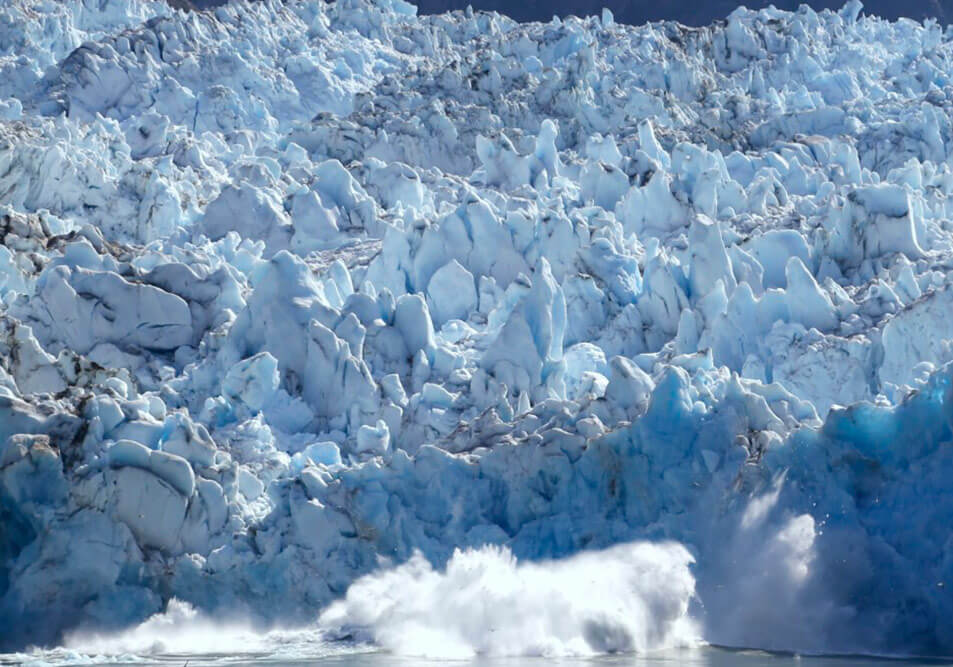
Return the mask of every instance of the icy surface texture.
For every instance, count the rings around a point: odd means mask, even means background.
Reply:
[[[421,17],[403,0],[234,3],[203,14],[135,0],[10,1],[0,12],[0,648],[57,642],[66,630],[115,630],[163,611],[173,596],[207,613],[241,610],[262,622],[309,622],[385,559],[434,581],[415,584],[440,594],[440,573],[458,548],[505,547],[522,564],[630,543],[681,543],[670,555],[680,583],[691,571],[692,617],[713,643],[799,650],[953,653],[953,325],[951,193],[953,35],[935,25],[862,17],[857,1],[836,12],[737,11],[716,27],[620,26],[608,16],[521,25],[499,15],[459,13]],[[688,593],[675,583],[656,623],[678,616]],[[376,624],[358,607],[351,621]],[[401,634],[400,617],[382,631]]]

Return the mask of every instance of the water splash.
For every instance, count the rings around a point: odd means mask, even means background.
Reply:
[[[151,617],[141,624],[128,630],[110,633],[75,632],[66,636],[63,646],[50,650],[40,650],[0,657],[0,663],[28,664],[37,667],[49,665],[69,665],[173,662],[179,666],[184,661],[195,667],[239,660],[248,661],[289,662],[321,658],[369,649],[365,647],[326,642],[320,631],[313,627],[264,631],[256,628],[251,623],[236,620],[225,621],[207,616],[186,602],[172,598],[164,612]]]
[[[356,633],[395,653],[434,658],[466,658],[476,656],[578,656],[617,652],[640,652],[695,643],[697,634],[687,612],[694,593],[694,580],[689,568],[692,558],[685,548],[676,544],[632,543],[597,552],[585,552],[563,560],[542,562],[519,562],[508,549],[493,547],[455,552],[443,571],[437,570],[419,553],[403,564],[364,576],[351,585],[345,598],[329,607],[321,617],[318,625],[330,632]]]

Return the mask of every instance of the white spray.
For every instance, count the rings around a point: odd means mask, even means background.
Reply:
[[[632,543],[597,552],[584,552],[561,561],[518,562],[507,549],[494,547],[455,552],[444,571],[438,571],[419,553],[400,566],[367,575],[351,585],[345,598],[329,607],[318,623],[328,631],[345,631],[366,634],[373,642],[396,653],[437,658],[465,658],[473,656],[575,656],[611,652],[645,651],[695,643],[696,634],[687,612],[695,589],[689,566],[693,559],[684,547],[676,544]]]

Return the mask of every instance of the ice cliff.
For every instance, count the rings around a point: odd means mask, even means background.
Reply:
[[[522,25],[497,14],[463,12],[421,17],[403,0],[235,2],[208,12],[182,12],[145,0],[10,0],[0,10],[0,649],[56,643],[66,631],[113,629],[141,622],[176,598],[210,614],[241,609],[262,623],[312,622],[329,604],[341,626],[378,623],[360,596],[390,587],[367,578],[386,558],[430,596],[453,588],[438,578],[481,574],[461,549],[499,545],[487,568],[513,558],[544,587],[560,587],[532,561],[564,558],[593,568],[589,552],[617,547],[608,573],[641,592],[624,607],[644,620],[637,649],[666,640],[649,626],[690,614],[705,639],[722,644],[808,651],[953,654],[953,197],[953,32],[936,24],[866,18],[855,0],[837,12],[734,11],[725,23],[698,29],[668,23],[622,27],[610,15]],[[591,647],[629,647],[581,634]]]

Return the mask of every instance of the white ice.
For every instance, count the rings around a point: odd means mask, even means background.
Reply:
[[[951,327],[953,34],[933,22],[889,22],[864,15],[856,0],[836,12],[735,11],[722,23],[694,30],[670,22],[630,27],[603,16],[519,24],[501,15],[467,11],[421,17],[403,0],[240,0],[208,12],[186,12],[146,0],[13,0],[0,7],[0,615],[0,651],[55,645],[73,632],[114,633],[176,610],[172,598],[209,617],[238,614],[253,625],[310,624],[325,610],[395,650],[421,651],[406,628],[419,627],[460,653],[593,652],[663,645],[684,617],[710,642],[803,651],[953,654],[953,559],[948,528],[953,522],[953,331]],[[577,591],[593,581],[628,610],[624,622]],[[386,592],[408,611],[380,619],[367,603]],[[465,601],[483,615],[442,620]],[[514,628],[505,640],[488,638],[499,617]],[[488,598],[480,578],[514,584]],[[519,624],[537,617],[545,633]]]

